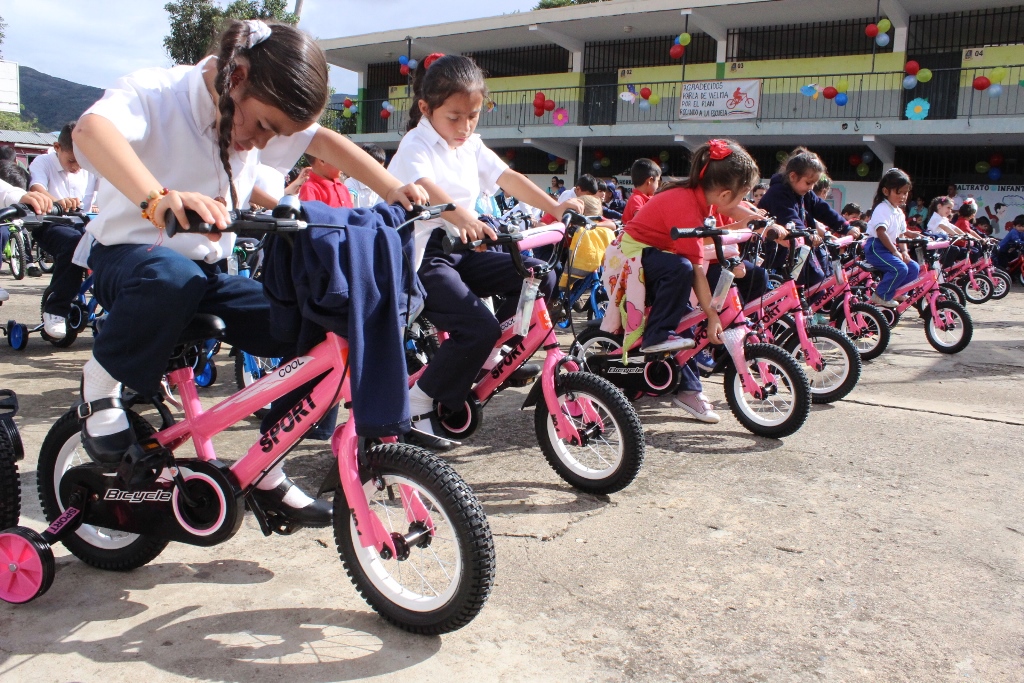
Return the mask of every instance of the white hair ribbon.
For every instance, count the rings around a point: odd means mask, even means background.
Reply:
[[[246,20],[245,23],[249,31],[247,47],[251,49],[256,45],[268,39],[271,35],[271,29],[266,23],[261,20]]]

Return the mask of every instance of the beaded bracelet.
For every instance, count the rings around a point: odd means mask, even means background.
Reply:
[[[148,220],[156,225],[154,219],[156,208],[162,198],[170,192],[167,188],[163,188],[159,191],[151,191],[145,200],[140,203],[141,217]]]

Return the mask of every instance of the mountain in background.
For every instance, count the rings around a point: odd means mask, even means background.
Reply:
[[[38,119],[39,127],[46,132],[57,131],[67,122],[77,120],[85,110],[100,98],[104,91],[99,88],[79,84],[45,74],[25,66],[19,66],[20,92],[25,117]]]

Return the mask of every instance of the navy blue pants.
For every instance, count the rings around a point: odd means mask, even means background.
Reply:
[[[213,265],[193,261],[165,247],[146,245],[123,245],[105,246],[95,243],[89,261],[95,277],[94,296],[109,314],[93,346],[94,357],[113,377],[143,395],[156,394],[179,335],[195,313],[216,315],[226,323],[226,342],[257,356],[282,357],[294,354],[294,345],[278,341],[271,336],[269,321],[270,306],[261,283],[244,277],[218,273]]]
[[[69,225],[47,225],[34,230],[33,235],[34,240],[54,258],[54,268],[51,280],[51,294],[43,306],[43,312],[62,317],[68,317],[71,304],[79,293],[85,274],[85,269],[73,264],[71,260],[83,233],[82,229]]]
[[[675,331],[682,317],[692,310],[689,302],[693,281],[693,267],[686,257],[647,246],[642,252],[641,261],[644,272],[647,302],[651,309],[643,333],[643,346],[649,346],[661,343],[667,339],[670,333]]]
[[[905,262],[893,253],[877,238],[870,238],[864,246],[865,260],[873,266],[882,270],[883,275],[876,287],[876,295],[885,300],[892,300],[899,288],[918,278],[920,266],[914,261]]]
[[[429,239],[418,275],[426,291],[424,315],[439,329],[449,333],[449,338],[438,349],[418,383],[423,391],[450,409],[458,409],[466,399],[479,372],[501,335],[500,323],[513,317],[517,307],[523,280],[515,268],[510,254],[499,251],[443,253],[442,244],[445,232],[437,228]],[[548,298],[554,290],[557,275],[552,270],[540,283],[540,294]],[[503,300],[493,315],[479,298],[501,295]],[[524,256],[526,266],[537,266],[543,262]]]
[[[749,261],[744,260],[743,263],[746,269],[745,277],[736,279],[734,283],[740,294],[742,302],[746,304],[763,296],[768,290],[769,279],[767,270]],[[721,265],[717,262],[709,265],[707,277],[710,288],[713,294],[722,272]]]

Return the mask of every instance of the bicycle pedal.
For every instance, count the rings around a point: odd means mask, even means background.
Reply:
[[[173,467],[174,459],[171,451],[154,440],[150,439],[133,445],[128,449],[117,469],[117,477],[126,487],[130,491],[145,488],[156,481],[165,468]]]
[[[302,524],[288,518],[277,511],[273,510],[265,510],[267,521],[271,531],[274,533],[285,536],[291,535],[303,528]]]

